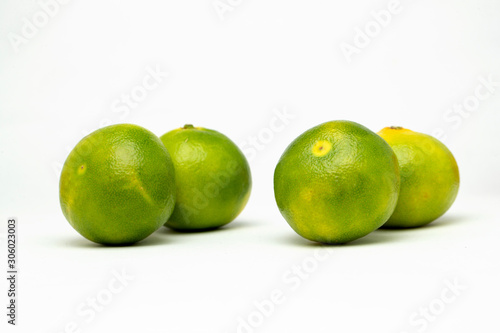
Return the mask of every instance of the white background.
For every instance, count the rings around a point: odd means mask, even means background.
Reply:
[[[240,319],[254,326],[239,328],[239,332],[498,332],[499,267],[499,166],[500,84],[492,84],[488,97],[482,79],[500,82],[500,4],[494,0],[448,1],[401,0],[396,14],[380,30],[371,11],[387,10],[390,1],[305,1],[223,0],[232,10],[219,15],[212,1],[67,1],[48,20],[37,1],[3,0],[0,6],[0,212],[5,237],[5,222],[10,215],[19,218],[19,326],[12,328],[6,324],[6,279],[1,278],[1,327],[13,332],[63,332],[75,322],[81,332],[238,332]],[[219,231],[179,235],[164,228],[143,242],[128,248],[105,248],[83,239],[65,220],[59,207],[58,186],[60,168],[70,150],[84,135],[106,124],[126,122],[141,125],[159,135],[188,123],[218,130],[231,138],[249,154],[254,186],[249,205],[234,222]],[[392,124],[439,136],[456,156],[462,176],[458,199],[445,216],[427,227],[403,231],[377,231],[346,246],[322,247],[302,239],[291,230],[275,206],[272,185],[273,168],[286,146],[303,131],[326,120],[351,119],[375,131]],[[144,78],[155,68],[169,74],[132,109],[116,108],[123,94],[139,91]],[[77,313],[93,298],[109,296],[108,285],[122,271],[133,278],[94,315]],[[282,302],[260,313],[256,303],[268,304],[272,292],[283,292]],[[291,113],[290,119],[271,130],[277,111]],[[340,47],[354,44],[357,35],[357,52],[347,59]],[[360,45],[359,29],[371,28],[368,45]],[[2,239],[1,269],[6,270],[5,238]],[[465,103],[471,111],[455,112],[453,106]],[[291,270],[303,266],[310,273],[299,275]],[[465,289],[449,290],[455,282]],[[419,313],[431,307],[428,318]]]

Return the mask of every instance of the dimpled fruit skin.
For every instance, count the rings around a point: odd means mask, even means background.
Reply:
[[[455,158],[445,145],[438,140],[428,135],[397,127],[388,127],[381,130],[378,134],[387,141],[394,151],[399,161],[401,176],[401,188],[397,205],[393,214],[383,227],[388,228],[397,228],[418,227],[430,223],[445,213],[452,205],[457,195],[459,187],[459,171]]]
[[[216,228],[231,222],[243,209],[248,201],[251,189],[251,175],[248,163],[244,155],[230,139],[216,131],[190,125],[171,131],[160,137],[162,141],[171,155],[176,173],[176,189],[177,197],[174,211],[165,226],[178,230],[199,230]]]
[[[142,127],[128,124],[120,124],[102,128],[88,135],[79,142],[69,155],[63,167],[60,182],[60,201],[63,213],[71,225],[84,237],[97,243],[112,245],[121,245],[132,244],[145,238],[162,226],[172,213],[175,202],[175,186],[174,169],[170,156],[158,137]]]
[[[331,121],[312,128],[302,134],[291,143],[280,158],[274,173],[274,188],[277,205],[284,218],[297,233],[307,239],[323,243],[334,244],[346,243],[366,235],[381,226],[391,215],[396,205],[399,188],[399,170],[396,157],[388,144],[377,135],[360,124],[348,121]]]

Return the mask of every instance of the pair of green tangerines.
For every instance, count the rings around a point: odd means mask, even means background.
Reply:
[[[164,225],[178,231],[212,230],[231,222],[244,208],[249,198],[251,189],[251,174],[247,160],[239,148],[228,138],[217,131],[188,125],[165,134],[160,138],[144,128],[129,124],[119,124],[100,129],[83,138],[70,153],[63,167],[60,182],[60,201],[63,213],[73,228],[89,240],[106,245],[128,245],[142,240]],[[349,121],[331,121],[309,129],[294,140],[281,156],[274,173],[274,189],[276,201],[281,214],[297,233],[307,239],[327,244],[343,244],[364,236],[381,227],[403,228],[420,226],[430,223],[446,212],[455,200],[459,185],[459,175],[456,161],[446,146],[433,137],[398,127],[388,127],[376,134],[360,124]]]

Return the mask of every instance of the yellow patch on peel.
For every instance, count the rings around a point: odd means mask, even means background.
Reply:
[[[86,165],[84,164],[83,164],[82,165],[78,167],[77,171],[78,175],[81,175],[85,173],[86,169]]]
[[[154,202],[150,195],[148,194],[144,188],[142,183],[139,179],[135,173],[134,176],[130,179],[131,185],[130,183],[130,188],[136,189],[141,195],[149,204],[154,205]]]
[[[320,140],[316,142],[312,148],[312,152],[314,156],[320,157],[324,156],[330,151],[332,146],[330,142],[328,141],[322,140]]]
[[[314,191],[313,189],[306,188],[300,192],[300,198],[305,201],[312,201],[313,197]]]

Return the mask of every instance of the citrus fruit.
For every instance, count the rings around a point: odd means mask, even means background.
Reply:
[[[238,147],[226,136],[214,130],[186,125],[182,128],[176,129],[161,136],[162,141],[171,155],[176,173],[176,205],[172,215],[165,225],[171,228],[179,230],[195,230],[216,228],[231,222],[243,209],[248,201],[251,189],[251,176],[249,166],[245,157]]]
[[[396,205],[399,188],[399,171],[396,157],[388,144],[377,135],[362,125],[349,121],[331,121],[319,125],[308,130],[295,139],[287,148],[277,164],[274,175],[274,184],[275,198],[279,209],[284,218],[298,234],[309,240],[331,244],[345,243],[364,236],[381,226],[391,215]]]
[[[459,186],[459,171],[455,158],[445,145],[438,140],[428,135],[416,132],[400,127],[386,127],[377,133],[387,141],[394,151],[398,159],[401,173],[401,187],[398,202],[393,214],[383,227],[401,228],[422,226],[433,221],[445,213],[452,205],[457,195]]]
[[[60,202],[64,215],[71,225],[84,237],[97,243],[116,245],[130,244],[142,240],[162,226],[172,213],[175,202],[175,187],[174,168],[168,152],[157,136],[142,127],[128,124],[120,124],[102,128],[83,138],[70,153],[65,162],[60,179]]]

